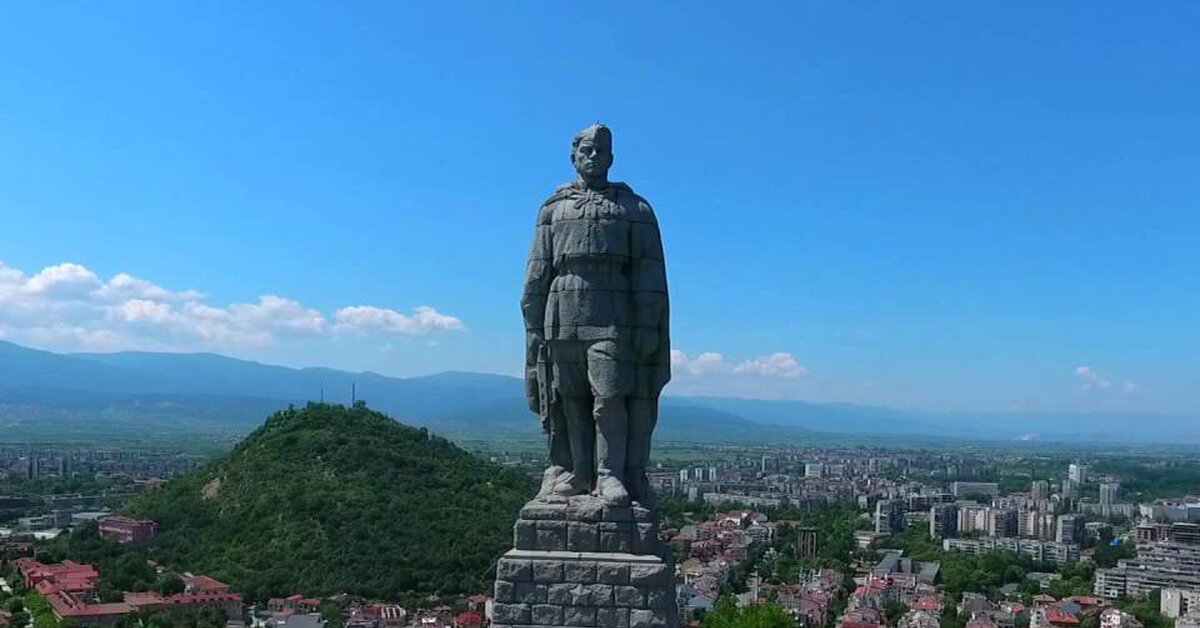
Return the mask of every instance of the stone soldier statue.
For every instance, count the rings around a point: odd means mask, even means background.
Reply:
[[[530,407],[541,416],[549,435],[551,465],[545,474],[540,497],[550,499],[596,492],[610,506],[653,499],[645,474],[661,389],[670,379],[667,289],[663,250],[656,217],[649,204],[624,183],[607,181],[613,158],[610,129],[598,123],[580,132],[573,140],[571,158],[579,179],[559,187],[543,204],[538,215],[521,304],[527,332],[526,381]]]

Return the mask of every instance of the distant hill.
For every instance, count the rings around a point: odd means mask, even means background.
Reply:
[[[661,401],[660,419],[655,431],[655,438],[660,441],[705,443],[722,442],[752,443],[757,442],[804,442],[832,436],[796,426],[762,424],[735,414],[678,399],[666,398]],[[429,423],[440,432],[452,436],[475,439],[484,438],[528,439],[541,437],[542,431],[538,417],[530,412],[523,397],[516,400],[507,398],[468,406],[437,417]]]
[[[162,489],[139,498],[129,509],[131,514],[159,521],[162,534],[147,548],[152,557],[170,566],[206,573],[229,583],[253,600],[294,593],[326,595],[340,592],[395,599],[401,591],[425,594],[485,591],[493,561],[511,545],[511,527],[521,505],[534,494],[533,481],[473,456],[425,430],[408,427],[364,407],[348,408],[326,404],[313,404],[304,408],[278,412],[237,445],[230,454],[200,471],[174,479]]]
[[[541,438],[540,422],[527,408],[522,381],[508,376],[455,372],[410,378],[392,378],[373,373],[354,373],[323,368],[294,369],[209,354],[177,354],[140,352],[57,354],[0,342],[0,429],[0,440],[30,440],[97,436],[123,439],[199,435],[225,440],[249,432],[267,413],[320,398],[349,404],[351,387],[372,406],[406,423],[426,427],[455,438]],[[658,439],[697,442],[726,441],[809,440],[816,436],[809,429],[793,426],[763,425],[722,410],[670,399],[664,401],[657,435]]]
[[[0,440],[35,440],[55,438],[161,438],[201,436],[223,440],[249,433],[265,413],[319,399],[349,404],[351,387],[372,406],[406,423],[426,427],[455,438],[540,438],[538,420],[526,408],[522,381],[508,376],[453,372],[415,378],[399,378],[321,368],[294,369],[215,355],[129,352],[105,354],[57,354],[0,342]],[[1125,443],[1200,443],[1200,422],[1194,418],[1140,413],[1064,414],[1042,413],[943,413],[837,403],[666,396],[662,402],[657,440],[692,442],[810,442],[818,439],[893,440],[1030,440]]]

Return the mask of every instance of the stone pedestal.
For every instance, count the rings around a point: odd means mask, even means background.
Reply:
[[[514,547],[498,561],[493,624],[496,628],[568,627],[591,628],[677,628],[674,562],[669,549],[659,539],[651,510],[640,507],[605,507],[597,497],[583,496],[557,502],[532,501],[523,508],[514,528]]]

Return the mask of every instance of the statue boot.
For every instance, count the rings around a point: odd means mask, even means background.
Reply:
[[[630,502],[630,496],[624,481],[626,462],[628,427],[628,417],[624,399],[615,397],[608,398],[598,397],[595,402],[594,410],[597,429],[597,448],[598,468],[597,491],[606,504],[612,506],[627,506]]]
[[[563,409],[567,425],[567,434],[571,460],[571,470],[559,475],[554,488],[554,494],[564,497],[586,494],[592,490],[595,480],[595,440],[593,436],[595,427],[590,405],[587,398],[571,397],[563,397]]]

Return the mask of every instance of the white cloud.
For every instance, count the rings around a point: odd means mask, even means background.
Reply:
[[[67,263],[50,266],[31,276],[0,261],[0,337],[41,348],[68,350],[234,350],[272,346],[283,338],[333,338],[333,331],[353,328],[357,333],[414,334],[465,329],[460,320],[428,306],[417,307],[411,316],[372,306],[345,307],[335,313],[336,326],[322,312],[285,297],[267,294],[252,303],[236,303],[224,306],[208,304],[206,294],[195,290],[176,291],[122,272],[105,281],[81,264]]]
[[[720,372],[724,369],[724,359],[722,354],[714,352],[703,352],[693,359],[688,357],[685,352],[676,349],[671,351],[671,361],[672,369],[676,372],[694,375],[702,375]]]
[[[65,296],[77,294],[91,290],[100,285],[100,280],[94,273],[85,267],[74,263],[64,263],[58,265],[45,268],[25,282],[24,288],[27,293]]]
[[[1076,367],[1075,372],[1076,376],[1082,381],[1082,390],[1085,392],[1098,391],[1113,389],[1115,384],[1112,380],[1102,375],[1090,366],[1085,365]],[[1124,381],[1118,389],[1122,395],[1131,395],[1139,392],[1139,387],[1134,381]]]
[[[435,308],[427,306],[417,306],[411,316],[389,309],[370,306],[353,306],[339,309],[335,314],[335,330],[340,332],[355,333],[359,334],[364,333],[379,332],[391,334],[412,335],[423,334],[435,331],[460,331],[465,328],[458,318],[440,313]]]
[[[205,299],[206,295],[194,290],[189,290],[182,292],[173,292],[151,282],[133,277],[125,273],[118,273],[93,293],[96,298],[106,301],[120,301],[128,299],[146,299],[158,301],[195,301]]]
[[[776,377],[791,378],[802,377],[808,374],[809,370],[795,359],[789,352],[777,352],[757,359],[743,361],[734,368],[734,373],[767,377]]]
[[[258,304],[236,304],[228,308],[236,321],[242,324],[289,333],[318,335],[325,332],[327,325],[324,315],[315,310],[303,307],[296,301],[273,295],[261,296]]]
[[[1075,372],[1076,376],[1082,380],[1083,390],[1087,391],[1095,389],[1109,389],[1112,385],[1112,381],[1102,376],[1089,366],[1084,365],[1076,367]]]
[[[118,310],[124,322],[137,323],[142,322],[159,325],[165,324],[176,320],[170,305],[142,299],[132,299],[120,305]]]

